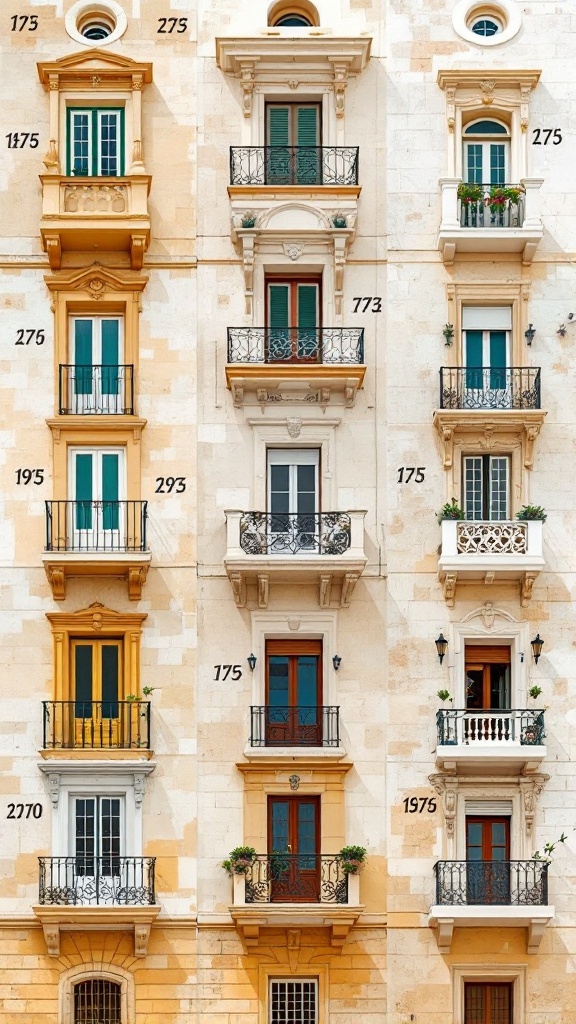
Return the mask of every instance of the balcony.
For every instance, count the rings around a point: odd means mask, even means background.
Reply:
[[[358,918],[363,908],[359,897],[359,874],[345,874],[339,855],[274,853],[257,855],[244,874],[234,876],[234,902],[230,912],[247,945],[257,945],[261,927],[330,927],[332,946],[342,946],[350,929]]]
[[[63,600],[66,595],[67,578],[83,576],[98,577],[104,576],[127,579],[130,600],[139,600],[151,558],[147,545],[147,501],[46,501],[46,547],[42,558],[55,600]]]
[[[539,410],[541,406],[541,370],[536,367],[440,367],[440,410]]]
[[[444,595],[449,607],[454,607],[456,585],[460,582],[506,583],[515,581],[520,583],[522,605],[526,606],[531,597],[533,585],[538,574],[544,567],[542,521],[490,521],[468,520],[461,521],[444,519],[441,524],[442,532],[441,551],[439,561],[439,579],[443,583]]]
[[[358,147],[292,146],[266,146],[262,147],[230,147],[230,185],[319,186],[358,186]]]
[[[42,923],[50,957],[60,955],[60,928],[79,930],[90,928],[134,928],[135,956],[145,956],[151,925],[161,909],[155,899],[155,857],[86,856],[39,857],[39,900],[33,911]]]
[[[242,406],[249,398],[261,405],[285,401],[318,403],[322,407],[328,405],[336,394],[348,408],[354,405],[358,388],[362,387],[365,373],[364,358],[364,328],[327,328],[314,329],[247,327],[243,328],[228,328],[228,362],[226,368],[226,381],[236,407]]]
[[[256,585],[259,608],[267,608],[270,583],[317,584],[319,607],[330,607],[332,591],[338,589],[340,607],[349,607],[354,586],[365,568],[367,560],[364,549],[364,511],[331,512],[296,514],[284,514],[227,510],[227,548],[225,556],[225,567],[233,588],[235,602],[240,608],[246,605],[248,585]]]
[[[251,706],[251,720],[250,746],[258,748],[271,747],[309,748],[314,747],[338,748],[340,743],[339,726],[339,707],[329,706],[318,707],[306,706]]]
[[[57,752],[82,751],[90,758],[95,751],[150,751],[150,701],[85,701],[43,701],[43,750],[52,754]]]
[[[438,767],[445,768],[447,764],[457,767],[457,771],[481,774],[493,770],[500,774],[518,773],[537,770],[546,755],[544,717],[544,711],[532,709],[516,710],[468,710],[442,709],[437,712],[437,734],[436,763]]]
[[[134,415],[134,365],[81,365],[59,364],[59,411],[61,415]]]
[[[121,177],[65,176],[58,174],[45,174],[40,176],[42,187],[42,213],[40,231],[43,249],[47,252],[51,269],[60,270],[63,253],[68,251],[81,252],[126,252],[130,254],[130,262],[132,270],[140,270],[150,238],[150,217],[148,207],[151,176],[139,173]]]
[[[544,179],[524,179],[519,183],[524,192],[516,203],[509,200],[495,202],[493,190],[497,187],[490,184],[482,185],[483,195],[481,199],[472,201],[461,200],[458,196],[458,189],[462,182],[455,178],[441,179],[442,216],[438,238],[438,247],[445,263],[451,264],[456,256],[465,253],[519,253],[524,264],[531,263],[538,245],[544,234],[540,211],[540,188]],[[501,188],[518,188],[518,186],[505,185]]]
[[[546,925],[554,916],[554,908],[548,905],[548,862],[541,860],[524,861],[440,861],[435,865],[436,887],[436,903],[429,910],[428,925],[438,928],[438,944],[441,952],[450,952],[454,927],[498,927],[528,927],[528,953],[537,952]]]

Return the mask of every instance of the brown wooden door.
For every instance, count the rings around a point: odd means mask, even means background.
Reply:
[[[270,796],[268,800],[268,848],[271,900],[278,902],[320,902],[320,799],[316,796]]]
[[[108,638],[104,640],[74,639],[71,646],[71,684],[74,713],[74,747],[117,747],[122,745],[120,708],[121,686],[123,678],[122,663],[122,640]]]
[[[270,276],[266,278],[266,362],[317,362],[322,361],[320,338],[322,300],[321,289],[321,277],[305,277],[295,278]]]
[[[503,646],[466,646],[465,651],[466,695],[466,708],[470,710],[508,710],[510,706],[510,648]]]
[[[321,746],[323,741],[322,682],[322,642],[314,640],[304,641],[287,641],[271,640],[266,642],[266,745]]]
[[[467,902],[475,904],[510,904],[510,821],[509,817],[466,816],[467,898]]]
[[[512,985],[508,983],[496,983],[466,982],[465,987],[465,1005],[464,1024],[512,1024]]]

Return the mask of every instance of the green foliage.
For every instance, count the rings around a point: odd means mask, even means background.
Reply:
[[[487,205],[489,205],[492,213],[503,207],[509,202],[516,205],[525,193],[525,189],[522,185],[514,186],[497,186],[493,185],[490,189],[489,195],[486,200]]]
[[[539,695],[543,692],[541,687],[535,685],[530,688],[528,692],[530,697],[537,699]]]
[[[339,853],[342,863],[342,869],[345,874],[356,874],[364,862],[366,855],[366,849],[360,846],[350,845],[342,848]]]
[[[552,855],[556,847],[560,844],[565,843],[568,837],[566,834],[562,833],[560,837],[553,843],[548,842],[544,845],[543,856],[538,850],[534,852],[532,859],[550,862],[552,859]]]
[[[451,503],[445,503],[444,505],[438,514],[438,521],[440,522],[445,519],[458,520],[463,520],[465,517],[464,512],[460,507],[455,497],[453,497]]]
[[[466,204],[482,201],[484,196],[482,186],[478,184],[461,182],[458,186],[457,194],[459,199]]]
[[[255,848],[248,846],[239,846],[231,851],[228,858],[222,862],[222,867],[230,874],[245,874],[253,862],[257,854]]]
[[[543,507],[542,506],[528,505],[524,505],[518,513],[517,512],[516,518],[523,521],[532,520],[546,521],[547,516]]]
[[[447,689],[441,689],[437,691],[437,696],[438,696],[440,700],[445,701],[451,699],[451,695]]]

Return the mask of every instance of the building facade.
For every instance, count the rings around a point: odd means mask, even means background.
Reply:
[[[573,1018],[575,804],[570,735],[576,707],[572,654],[574,375],[571,293],[576,232],[573,52],[576,24],[571,2],[432,0],[406,5],[367,0],[162,3],[158,0],[43,1],[3,19],[5,118],[0,256],[3,468],[0,541],[4,688],[1,707],[0,1020],[3,1024],[182,1024],[192,1020],[215,1024],[568,1024]]]

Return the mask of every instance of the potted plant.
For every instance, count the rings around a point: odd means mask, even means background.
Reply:
[[[524,505],[516,515],[516,519],[523,521],[546,521],[547,516],[543,507],[532,505]]]
[[[505,207],[508,202],[516,206],[520,199],[525,193],[524,187],[520,185],[516,186],[500,186],[492,185],[486,202],[490,207],[491,212],[495,214],[499,210]]]
[[[457,195],[461,202],[467,205],[482,201],[484,197],[482,185],[478,184],[461,182],[458,186]]]
[[[358,874],[359,868],[363,865],[366,855],[366,848],[359,846],[352,845],[343,847],[340,851],[339,856],[341,859],[341,866],[345,874]]]
[[[332,220],[334,228],[347,228],[347,220],[345,215],[339,211],[334,214]]]
[[[529,696],[535,700],[539,697],[539,695],[543,692],[541,687],[537,685],[533,685],[528,692]]]
[[[457,500],[453,497],[450,503],[445,503],[444,505],[438,514],[438,521],[440,522],[445,519],[454,520],[464,520],[465,516],[463,511],[458,504]]]
[[[444,328],[442,332],[445,338],[445,342],[446,346],[450,346],[452,343],[454,335],[454,328],[452,324],[447,323]]]
[[[444,701],[448,700],[452,701],[452,697],[447,689],[439,689],[437,693],[438,698],[444,702]]]
[[[153,687],[146,686],[142,688],[142,696],[131,694],[127,695],[124,699],[128,702],[141,702],[144,697],[148,697],[154,692],[155,688]]]
[[[239,875],[247,873],[257,854],[255,848],[248,846],[239,846],[231,851],[228,858],[222,862],[222,867],[231,875],[235,874]]]
[[[251,211],[247,211],[242,218],[241,224],[242,228],[254,228],[256,219],[256,215]]]

